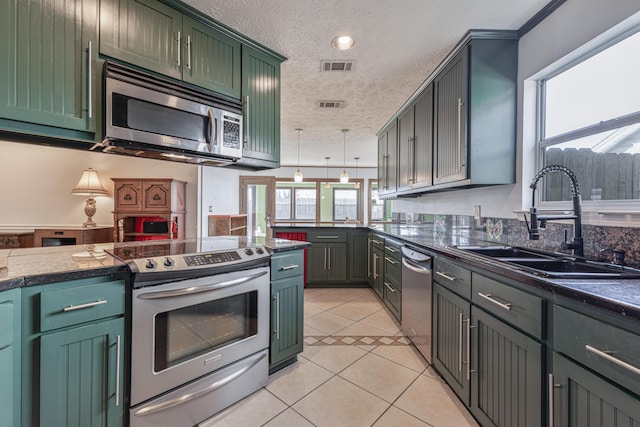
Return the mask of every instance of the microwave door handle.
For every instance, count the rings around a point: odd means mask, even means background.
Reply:
[[[208,108],[207,114],[209,118],[209,142],[208,140],[209,147],[209,151],[213,151],[213,146],[217,144],[217,125],[215,116],[212,108]]]

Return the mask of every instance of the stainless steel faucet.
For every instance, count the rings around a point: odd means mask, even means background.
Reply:
[[[561,249],[565,250],[571,249],[573,255],[580,256],[584,256],[583,241],[581,230],[581,218],[582,204],[580,191],[576,176],[569,168],[561,165],[549,165],[540,170],[533,179],[530,185],[532,192],[532,205],[529,211],[530,215],[530,225],[525,215],[530,240],[539,240],[540,237],[539,228],[544,228],[547,220],[570,219],[574,220],[574,225],[573,230],[574,234],[572,240],[568,242],[567,230],[565,230],[564,242],[561,243]],[[535,190],[540,179],[550,173],[554,173],[559,172],[568,177],[571,183],[572,198],[573,204],[573,215],[538,215],[538,211],[535,205]]]

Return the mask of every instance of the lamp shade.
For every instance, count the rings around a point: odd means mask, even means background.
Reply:
[[[77,195],[85,196],[106,195],[107,191],[101,184],[98,176],[97,171],[93,170],[90,168],[83,171],[82,175],[77,185],[72,190],[72,194]]]

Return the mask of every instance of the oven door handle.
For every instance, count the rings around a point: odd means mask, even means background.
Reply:
[[[132,411],[134,416],[144,416],[153,414],[190,401],[212,392],[222,387],[240,377],[251,369],[267,356],[268,352],[263,352],[259,355],[253,356],[253,359],[247,359],[245,365],[241,368],[229,375],[208,385],[201,389],[193,391],[188,390],[187,392],[176,397],[170,396],[161,399],[158,403]]]
[[[205,286],[193,286],[171,290],[150,292],[141,294],[136,297],[139,299],[156,299],[171,298],[181,296],[185,296],[214,291],[220,289],[245,283],[256,279],[269,273],[270,271],[266,270],[255,274],[227,281],[217,283]]]

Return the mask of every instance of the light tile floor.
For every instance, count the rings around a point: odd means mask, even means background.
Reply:
[[[313,288],[305,290],[305,346],[296,363],[270,376],[267,386],[201,424],[207,427],[273,427],[337,426],[359,427],[422,426],[449,427],[478,426],[475,421],[441,378],[402,334],[398,323],[371,289],[349,288]]]

